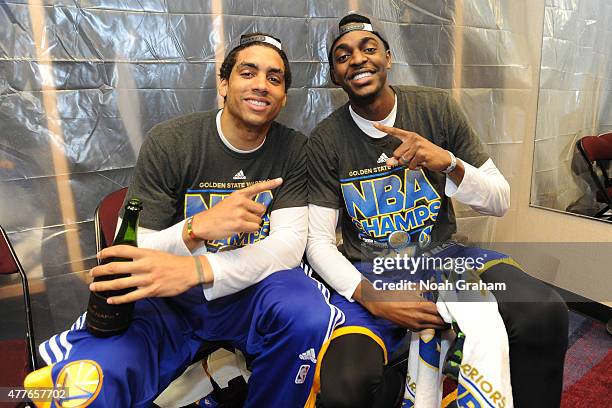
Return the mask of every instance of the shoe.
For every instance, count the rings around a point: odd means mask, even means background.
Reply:
[[[204,398],[189,406],[189,408],[242,408],[246,399],[248,390],[248,386],[242,375],[229,381],[227,388],[220,388],[216,382],[212,381],[214,390]]]
[[[456,381],[458,381],[463,355],[463,348],[465,340],[465,335],[459,328],[455,322],[453,326],[457,334],[455,340],[449,349],[443,367],[443,374]]]

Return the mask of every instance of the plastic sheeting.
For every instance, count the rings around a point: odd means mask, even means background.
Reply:
[[[612,29],[609,23],[612,18],[612,3],[608,0],[575,0],[571,1],[547,0],[546,5],[542,49],[541,72],[531,200],[532,204],[559,210],[566,210],[587,215],[594,215],[603,205],[595,201],[594,194],[596,190],[587,169],[575,147],[575,142],[584,136],[612,132]]]
[[[295,82],[279,120],[306,133],[346,99],[343,92],[329,82],[327,61],[328,31],[348,10],[357,9],[382,19],[395,63],[391,75],[391,83],[416,84],[452,89],[499,168],[511,182],[515,178],[517,149],[523,141],[528,96],[534,90],[533,71],[539,65],[530,60],[529,48],[541,41],[527,38],[527,0],[420,0],[416,1],[388,0],[360,1],[318,0],[200,1],[188,0],[26,1],[0,1],[0,222],[10,233],[18,253],[36,287],[34,305],[37,341],[66,328],[85,307],[87,293],[82,271],[94,265],[95,251],[92,217],[100,198],[127,183],[146,132],[156,123],[183,114],[217,107],[215,74],[220,61],[215,57],[225,44],[227,50],[235,46],[240,34],[254,30],[271,32],[282,39],[291,63]],[[458,212],[476,240],[485,241],[490,233],[489,224],[462,207]]]

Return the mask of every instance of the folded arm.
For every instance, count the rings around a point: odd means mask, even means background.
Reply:
[[[507,181],[494,164],[490,157],[478,168],[471,165],[466,160],[462,160],[461,153],[469,154],[470,150],[464,147],[471,145],[464,140],[459,150],[454,151],[457,155],[455,168],[447,174],[445,190],[446,195],[472,207],[476,211],[485,215],[503,216],[509,207],[510,203],[510,188]],[[452,162],[452,156],[449,151],[437,145],[418,134],[401,129],[375,124],[376,128],[398,138],[402,143],[393,153],[392,157],[386,161],[389,166],[405,165],[412,170],[423,167],[432,171],[441,172],[449,168]],[[483,151],[479,157],[485,156]],[[470,134],[472,138],[476,137]]]

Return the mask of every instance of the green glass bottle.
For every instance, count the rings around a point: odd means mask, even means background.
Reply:
[[[86,321],[87,329],[96,336],[101,337],[109,337],[120,333],[127,329],[131,322],[133,313],[134,303],[111,305],[106,302],[108,298],[114,296],[120,296],[129,293],[136,288],[127,288],[127,289],[99,292],[90,292],[90,296],[87,310]],[[140,200],[134,198],[129,200],[126,206],[121,226],[112,244],[113,245],[126,245],[137,246],[137,234],[139,214],[142,208]],[[94,282],[111,280],[131,276],[128,274],[116,274],[95,277]],[[132,259],[118,258],[106,258],[103,263],[132,261]]]

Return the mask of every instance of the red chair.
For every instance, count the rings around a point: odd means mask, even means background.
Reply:
[[[5,340],[0,342],[0,358],[2,369],[0,369],[0,387],[22,387],[24,379],[29,372],[37,368],[37,362],[35,348],[33,323],[27,276],[14,250],[4,229],[0,225],[0,275],[5,275],[18,274],[20,279],[23,293],[23,301],[26,317],[26,328],[25,339]]]
[[[577,141],[576,145],[581,155],[586,162],[588,166],[591,177],[597,187],[596,196],[596,200],[601,203],[605,204],[605,207],[598,211],[594,216],[598,218],[604,217],[606,212],[612,210],[612,179],[608,173],[607,167],[612,159],[612,133],[595,136],[586,136]],[[612,215],[606,217],[612,221]],[[601,177],[597,172],[598,168],[601,173]]]

